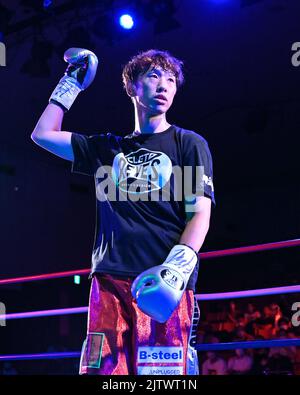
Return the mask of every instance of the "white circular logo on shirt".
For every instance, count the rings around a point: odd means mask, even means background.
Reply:
[[[165,153],[157,151],[153,151],[143,148],[130,153],[125,156],[123,152],[116,155],[113,161],[112,172],[112,178],[121,191],[137,194],[142,194],[163,188],[170,179],[172,171],[172,163],[169,157]]]

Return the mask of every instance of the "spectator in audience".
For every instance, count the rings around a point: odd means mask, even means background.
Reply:
[[[237,316],[239,313],[239,309],[238,311],[237,306],[235,302],[234,301],[230,301],[229,306],[229,311],[227,317],[227,319],[235,325],[236,325],[236,322]]]
[[[291,337],[295,337],[295,336],[291,328],[291,324],[290,320],[286,317],[282,316],[278,321],[275,335],[277,336],[281,333],[285,333],[287,336]],[[288,336],[291,334],[293,336]]]
[[[269,339],[271,338],[273,334],[274,322],[274,318],[273,313],[269,306],[267,305],[268,306],[264,306],[263,311],[261,318],[257,319],[255,325],[254,323],[255,333],[255,337],[260,336],[264,338],[262,339]]]
[[[17,375],[18,373],[16,369],[14,367],[11,362],[6,361],[3,366],[2,375]]]
[[[293,375],[294,370],[293,368],[293,364],[290,358],[287,356],[281,354],[280,350],[275,350],[275,346],[273,349],[270,349],[269,357],[268,358],[268,362],[265,370],[265,374],[270,375]]]
[[[297,352],[297,348],[294,346],[289,346],[285,347],[283,346],[281,347],[273,347],[269,349],[267,369],[266,370],[266,374],[284,374],[289,375],[293,374],[294,370],[293,365],[296,360]],[[288,333],[288,326],[285,319],[277,318],[277,336],[273,336],[273,338],[280,339],[285,339],[289,338],[294,337],[292,333]],[[274,311],[278,311],[275,306]]]
[[[283,346],[281,347],[274,347],[270,348],[269,353],[269,358],[274,356],[275,355],[280,355],[289,358],[293,364],[295,361],[297,352],[297,348],[294,346]],[[276,339],[285,339],[293,337],[293,334],[289,335],[285,330],[281,329],[281,330],[276,337]]]
[[[264,375],[267,366],[269,349],[267,348],[259,348],[253,350],[253,360],[252,371],[251,373],[255,375]],[[257,336],[255,340],[263,340],[265,339],[261,336]]]
[[[261,321],[265,324],[273,324],[274,322],[273,313],[269,305],[265,305],[263,308],[262,320]]]
[[[245,328],[247,322],[246,321],[244,315],[244,313],[239,313],[238,315],[237,313],[236,320],[236,327],[243,327]]]
[[[228,374],[238,375],[249,374],[251,370],[253,362],[253,358],[246,353],[244,349],[236,349],[235,352],[235,356],[229,358],[228,365]]]
[[[219,338],[218,338],[213,330],[211,325],[208,323],[204,323],[206,324],[200,325],[198,326],[196,338],[197,343],[217,343],[219,342]]]
[[[261,314],[258,309],[257,309],[253,303],[248,303],[244,314],[245,326],[246,332],[254,336],[255,334],[255,330],[254,325],[261,316]]]
[[[270,306],[270,311],[271,309],[274,324],[273,327],[272,335],[275,335],[278,329],[278,322],[282,317],[283,315],[281,309],[279,305],[275,303],[271,303]]]
[[[244,327],[243,326],[239,326],[235,329],[234,336],[234,341],[249,341],[254,340],[254,337],[247,333]]]
[[[229,306],[226,306],[225,317],[220,328],[223,331],[230,333],[234,330],[237,324],[237,318],[239,314],[239,310],[238,310],[235,302],[234,301],[230,301]]]
[[[227,364],[225,360],[219,356],[218,355],[215,351],[210,351],[206,353],[207,358],[203,364],[202,367],[202,374],[205,375],[226,375],[227,373]]]

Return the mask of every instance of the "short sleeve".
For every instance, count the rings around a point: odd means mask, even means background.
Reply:
[[[211,153],[207,141],[201,136],[193,132],[185,133],[183,140],[184,142],[183,146],[184,186],[185,190],[191,191],[193,195],[209,197],[216,206],[214,191],[213,178],[213,165]]]
[[[73,132],[71,136],[71,142],[73,150],[74,158],[72,165],[71,171],[75,173],[79,173],[87,175],[93,176],[95,172],[101,161],[102,150],[104,153],[107,145],[107,136],[104,134],[91,135],[89,136],[76,133]]]

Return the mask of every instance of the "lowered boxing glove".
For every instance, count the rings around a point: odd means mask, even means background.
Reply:
[[[198,261],[198,254],[190,247],[182,244],[178,244],[173,247],[168,256],[162,265],[155,266],[141,273],[134,281],[131,288],[133,298],[136,299],[137,305],[141,311],[148,315],[153,319],[161,323],[166,322],[170,317],[178,305],[186,288],[189,278],[195,267]]]
[[[70,109],[71,106],[80,92],[85,89],[91,84],[95,77],[98,65],[98,60],[96,55],[92,52],[86,49],[78,48],[69,48],[64,54],[64,60],[69,63],[69,64],[63,76],[54,90],[50,97],[49,102],[59,105],[65,112]]]

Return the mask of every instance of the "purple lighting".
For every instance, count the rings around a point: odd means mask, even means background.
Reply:
[[[266,295],[283,294],[300,292],[300,285],[291,286],[279,287],[261,289],[242,291],[219,293],[201,294],[195,295],[197,300],[218,300],[235,298],[254,297]]]
[[[258,348],[280,347],[299,346],[300,342],[300,339],[296,338],[290,338],[292,339],[268,340],[246,341],[239,342],[221,343],[204,343],[198,344],[194,347],[199,351],[214,351],[239,349]]]
[[[39,317],[52,316],[66,315],[75,314],[85,313],[88,311],[88,307],[82,307],[71,308],[57,309],[49,310],[35,311],[29,312],[15,313],[3,315],[0,315],[0,320],[18,319]]]
[[[69,352],[51,353],[31,354],[25,354],[5,355],[0,355],[0,360],[6,360],[4,361],[13,360],[29,360],[48,359],[52,359],[73,358],[79,358],[81,353],[76,351],[77,352]]]

